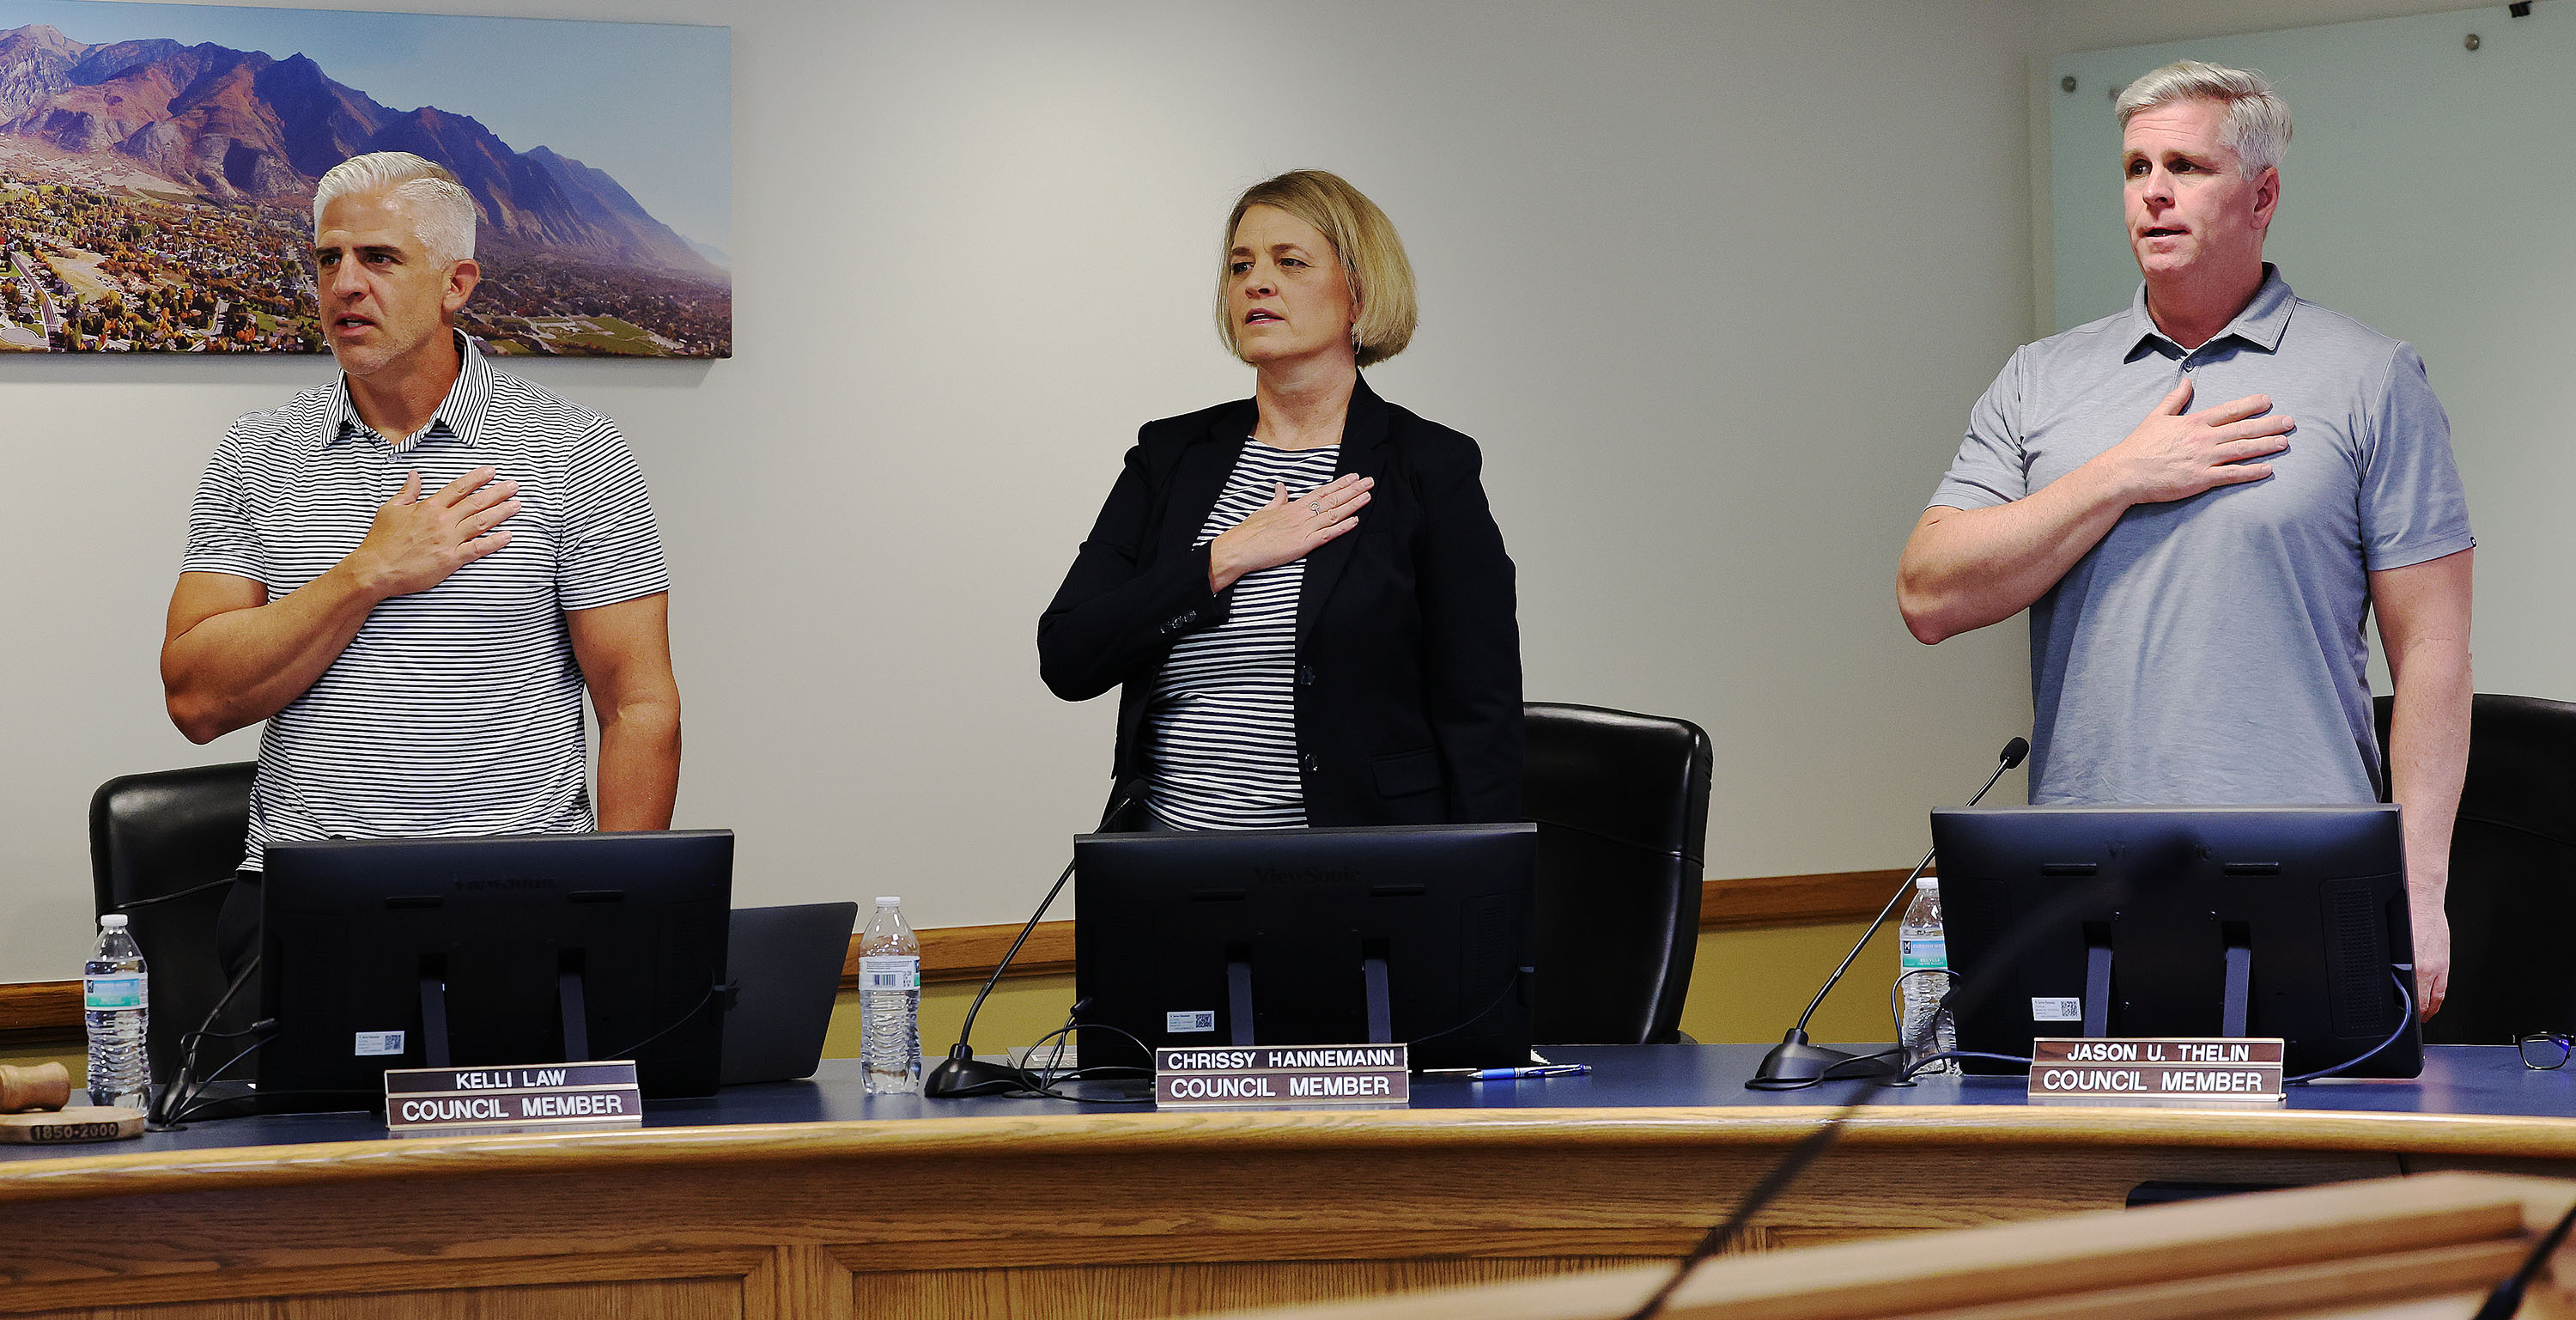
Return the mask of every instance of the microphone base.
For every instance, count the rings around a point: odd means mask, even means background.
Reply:
[[[934,1098],[956,1098],[1030,1089],[1032,1081],[1023,1070],[1008,1065],[952,1055],[933,1067],[923,1080],[922,1095]]]
[[[1866,1056],[1810,1044],[1802,1031],[1793,1030],[1784,1041],[1766,1054],[1753,1077],[1746,1083],[1747,1089],[1791,1089],[1830,1080],[1850,1080],[1895,1070],[1891,1064],[1882,1060],[1867,1060],[1867,1066],[1859,1066]]]

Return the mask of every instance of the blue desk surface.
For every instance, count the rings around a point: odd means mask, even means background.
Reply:
[[[1758,1092],[1743,1087],[1767,1047],[1731,1045],[1554,1048],[1543,1051],[1551,1061],[1589,1063],[1594,1071],[1587,1076],[1506,1082],[1417,1079],[1414,1109],[1641,1109],[1687,1107],[1816,1107],[1838,1105],[1859,1092],[1860,1082],[1840,1082],[1795,1092]],[[2511,1047],[2428,1046],[2424,1074],[2415,1080],[2326,1082],[2290,1088],[2289,1109],[2359,1113],[2576,1118],[2576,1068],[2555,1072],[2528,1071]],[[647,1102],[648,1128],[973,1117],[981,1118],[1134,1112],[1150,1106],[997,1099],[946,1100],[864,1096],[856,1060],[827,1060],[812,1080],[732,1088],[712,1098]],[[366,1113],[258,1116],[199,1122],[180,1132],[149,1133],[133,1141],[50,1147],[0,1146],[0,1165],[33,1159],[384,1139],[382,1118]],[[1881,1089],[1874,1106],[2023,1106],[2026,1102],[2022,1077],[1928,1078],[1913,1087]]]

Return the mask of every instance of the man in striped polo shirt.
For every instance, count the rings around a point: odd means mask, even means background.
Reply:
[[[262,851],[273,840],[665,829],[671,816],[680,763],[679,699],[668,653],[666,568],[643,476],[613,422],[486,364],[454,322],[477,283],[474,199],[445,169],[412,154],[389,152],[352,158],[322,178],[314,207],[317,292],[340,380],[236,421],[217,448],[196,493],[161,661],[170,718],[195,743],[265,720],[241,877],[225,907],[217,943],[235,971],[255,953]],[[596,812],[591,798],[581,701],[588,687],[601,730]]]

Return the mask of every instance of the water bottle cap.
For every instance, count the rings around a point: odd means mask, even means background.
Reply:
[[[899,906],[902,901],[899,896],[880,896],[875,899],[876,905],[881,907],[888,906]]]
[[[100,925],[103,930],[123,929],[128,925],[127,915],[120,913],[112,913],[100,916]]]
[[[1929,892],[1937,892],[1937,877],[1931,876],[1920,876],[1915,882],[1915,886],[1918,891]]]

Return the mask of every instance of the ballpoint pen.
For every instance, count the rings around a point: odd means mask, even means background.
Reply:
[[[1468,1080],[1479,1081],[1512,1080],[1584,1075],[1590,1071],[1589,1064],[1565,1064],[1481,1069],[1463,1073]]]

